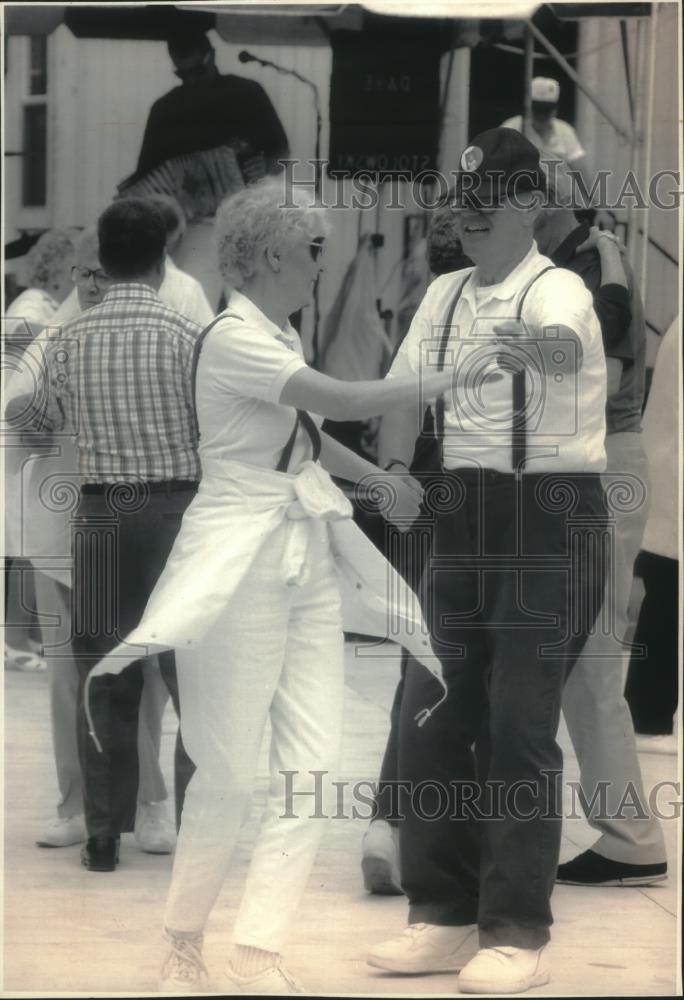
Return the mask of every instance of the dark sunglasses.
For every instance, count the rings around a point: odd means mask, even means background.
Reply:
[[[173,72],[180,80],[185,81],[201,78],[210,61],[211,57],[213,53],[213,49],[209,49],[199,64],[183,69],[175,68]]]
[[[311,257],[314,262],[318,261],[324,250],[324,239],[321,238],[308,243]]]

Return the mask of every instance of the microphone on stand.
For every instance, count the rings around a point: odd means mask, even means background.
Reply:
[[[315,150],[316,170],[316,189],[320,192],[320,140],[322,125],[322,118],[320,106],[320,97],[317,85],[312,81],[295,70],[281,66],[270,61],[261,58],[244,49],[238,53],[238,58],[241,63],[255,62],[262,66],[271,68],[284,75],[291,75],[311,89],[313,93],[316,116],[316,146]]]
[[[263,63],[265,66],[265,62],[260,59],[256,56],[246,50],[242,50],[237,57],[241,63],[253,62],[252,61]]]

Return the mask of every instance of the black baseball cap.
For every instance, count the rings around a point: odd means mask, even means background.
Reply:
[[[456,176],[453,204],[458,207],[469,205],[475,208],[497,207],[505,196],[514,197],[516,193],[535,191],[545,192],[547,188],[545,176],[540,164],[539,150],[517,130],[506,128],[493,128],[485,131],[476,136],[463,152],[460,161],[460,170]]]

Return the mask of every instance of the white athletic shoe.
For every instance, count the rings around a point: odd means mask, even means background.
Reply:
[[[391,972],[409,974],[459,971],[467,964],[477,951],[478,943],[477,927],[473,925],[457,926],[446,926],[423,923],[410,924],[399,936],[374,947],[368,954],[367,961],[369,965]]]
[[[87,834],[83,813],[67,818],[56,817],[46,826],[42,835],[36,842],[37,846],[44,848],[57,848],[66,847],[85,842],[87,838]]]
[[[385,895],[402,895],[399,858],[398,830],[386,821],[378,819],[371,822],[363,837],[362,846],[362,859],[361,864],[365,890],[370,893]]]
[[[636,749],[638,753],[651,754],[660,754],[676,756],[678,751],[677,746],[677,737],[676,732],[668,735],[657,735],[635,734]]]
[[[176,844],[176,834],[174,825],[168,815],[167,804],[163,802],[138,803],[137,808],[134,829],[135,839],[141,851],[153,854],[172,854]]]
[[[226,976],[225,993],[229,995],[237,994],[260,995],[276,995],[280,996],[305,994],[305,990],[301,983],[278,961],[275,965],[251,977],[240,977],[235,973],[230,965],[226,968]]]
[[[462,971],[458,978],[458,990],[465,993],[496,994],[519,993],[549,982],[550,975],[542,960],[543,947],[539,949],[524,949],[507,946],[499,946],[481,949]]]
[[[170,946],[169,951],[163,963],[157,992],[163,996],[171,994],[183,994],[188,995],[208,989],[208,975],[201,953],[203,937],[199,935],[191,939],[180,937],[165,931],[164,936]]]

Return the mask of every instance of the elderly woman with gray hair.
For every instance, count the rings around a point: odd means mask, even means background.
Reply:
[[[5,318],[11,317],[25,322],[28,326],[16,323],[6,332],[11,344],[13,334],[23,341],[20,351],[25,348],[28,334],[36,335],[51,319],[72,288],[71,273],[77,235],[77,230],[67,229],[54,229],[43,233],[28,253],[24,265],[24,283],[27,287],[6,309]]]
[[[162,971],[161,992],[194,992],[207,984],[201,953],[203,929],[220,891],[253,790],[261,742],[269,715],[271,724],[270,775],[266,804],[234,930],[234,945],[221,989],[254,994],[292,994],[302,990],[281,963],[281,949],[310,871],[323,828],[320,816],[332,791],[341,736],[343,691],[343,620],[350,631],[385,636],[389,630],[434,672],[440,673],[416,599],[351,519],[351,505],[327,473],[355,482],[385,484],[394,496],[394,514],[408,521],[419,511],[420,487],[407,476],[388,476],[319,431],[323,416],[339,420],[370,417],[400,406],[416,406],[421,389],[413,378],[340,383],[306,365],[299,337],[287,318],[306,304],[320,271],[329,227],[325,214],[277,180],[265,180],[227,199],[216,218],[220,270],[233,291],[227,308],[206,331],[197,356],[195,388],[203,479],[140,624],[94,671],[118,672],[137,655],[130,647],[176,648],[184,743],[198,770],[188,786],[165,917],[170,949]],[[450,389],[450,375],[435,372],[424,378],[421,391],[430,399]],[[311,816],[312,772],[322,772],[318,818]]]
[[[28,286],[6,308],[3,321],[4,391],[19,370],[21,356],[44,327],[51,323],[58,308],[71,289],[70,270],[74,253],[75,230],[55,229],[43,233],[25,257],[23,283]],[[2,498],[5,512],[5,556],[13,561],[6,570],[6,621],[17,623],[5,630],[5,663],[12,668],[31,671],[45,668],[45,662],[36,652],[36,640],[31,636],[28,615],[24,608],[24,600],[31,601],[34,579],[30,567],[23,561],[22,512],[22,470],[28,459],[28,453],[18,440],[5,449],[5,485]]]

